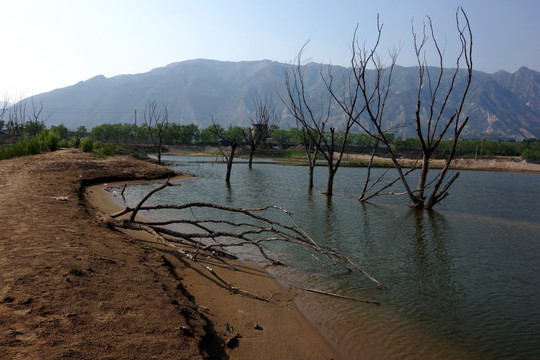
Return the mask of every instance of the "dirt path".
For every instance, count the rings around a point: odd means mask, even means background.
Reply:
[[[167,268],[155,255],[133,245],[121,234],[96,226],[85,205],[78,200],[82,180],[91,181],[108,178],[149,178],[167,175],[168,169],[156,166],[150,166],[126,157],[103,160],[97,160],[76,150],[62,150],[57,152],[8,160],[0,162],[0,283],[0,357],[6,359],[201,359],[208,356],[202,347],[207,321],[197,312],[193,303],[181,293],[178,281],[171,277]],[[83,276],[68,274],[79,269]]]

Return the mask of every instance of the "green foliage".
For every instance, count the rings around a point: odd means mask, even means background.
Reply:
[[[210,125],[210,126],[206,128],[201,130],[199,138],[201,143],[206,144],[217,144],[219,140],[219,136],[218,135],[223,133],[224,129],[221,125],[217,124],[215,125]]]
[[[275,129],[271,134],[272,139],[278,143],[280,148],[283,148],[285,144],[289,142],[289,132],[285,130],[281,129]],[[301,139],[300,142],[298,143],[301,143]]]
[[[61,140],[66,139],[68,138],[69,130],[63,124],[59,124],[61,125],[51,127],[50,130],[56,133]]]
[[[7,159],[20,156],[32,155],[42,153],[40,152],[54,151],[58,149],[59,139],[58,135],[53,130],[43,130],[34,137],[32,138],[25,138],[21,139],[14,144],[5,146],[0,149],[0,159]]]
[[[33,137],[37,136],[38,134],[46,129],[46,127],[43,122],[37,121],[26,121],[24,124],[24,134]]]
[[[72,137],[69,139],[63,139],[58,143],[58,147],[61,148],[72,148],[77,138],[78,137]]]
[[[522,155],[521,155],[524,160],[527,160],[540,161],[540,150],[537,150],[527,149],[522,152]]]
[[[165,142],[171,144],[187,144],[185,145],[195,144],[199,142],[199,136],[200,136],[198,127],[194,124],[183,125],[176,123],[168,123],[166,130]]]
[[[80,143],[80,149],[84,152],[92,152],[94,148],[94,142],[92,138],[88,137],[86,138],[84,138]]]
[[[82,125],[76,131],[77,137],[86,136],[80,143],[80,148],[86,152],[95,151],[97,156],[106,157],[126,152],[135,157],[145,157],[145,154],[139,154],[133,150],[121,147],[115,144],[108,144],[112,142],[127,142],[149,143],[148,127],[145,123],[140,126],[128,123],[123,124],[102,124],[91,129],[92,136],[87,136],[88,130]],[[41,122],[26,122],[24,126],[24,133],[15,144],[5,145],[0,148],[0,159],[36,154],[47,151],[54,151],[61,147],[71,148],[76,138],[67,139],[69,131],[63,124],[52,126],[48,131]],[[457,156],[464,157],[507,156],[520,156],[524,159],[538,161],[540,157],[540,138],[536,139],[532,138],[521,141],[509,140],[463,139],[459,141],[457,148]],[[165,144],[183,144],[187,145],[200,144],[226,144],[235,141],[239,144],[243,142],[245,129],[238,126],[230,126],[226,128],[218,124],[212,124],[207,128],[200,130],[196,124],[183,125],[175,123],[166,124]],[[303,131],[296,128],[285,130],[273,125],[268,133],[281,149],[291,144],[302,144]],[[405,139],[389,134],[393,149],[396,153],[410,156],[421,153],[421,145],[419,139],[413,137]],[[347,145],[369,148],[373,146],[375,140],[367,134],[359,133],[350,133],[347,140]],[[447,154],[451,151],[452,141],[443,139],[435,155],[440,156]],[[337,131],[335,136],[338,140],[343,137],[343,132]],[[283,157],[295,156],[284,152]],[[18,134],[12,127],[10,132]],[[101,143],[107,143],[104,147]]]
[[[83,276],[84,274],[84,270],[78,265],[71,265],[66,274],[66,275]]]
[[[36,138],[38,141],[40,148],[42,152],[52,151],[56,151],[59,146],[60,138],[56,131],[50,130],[44,130],[37,135]]]
[[[151,253],[156,253],[157,251],[155,248],[139,240],[137,240],[136,243],[137,246]]]
[[[83,124],[76,129],[76,135],[78,138],[82,138],[86,136],[87,134],[87,130],[85,126]]]
[[[275,129],[276,133],[272,132],[271,135],[272,138],[282,145],[288,142],[291,142],[295,144],[295,145],[299,145],[303,143],[302,136],[302,131],[297,128],[293,127],[291,128],[290,128],[286,135],[283,130],[282,130],[278,128]],[[280,130],[282,131],[277,131]]]
[[[240,143],[244,140],[244,131],[242,127],[238,126],[229,126],[222,134],[222,141],[223,139],[225,143],[231,143],[235,142],[239,144]]]
[[[74,144],[68,139],[63,139],[59,141],[58,146],[60,148],[68,148],[72,146]]]
[[[33,146],[29,146],[28,141],[21,140],[17,142],[17,143],[13,145],[9,145],[5,146],[0,149],[0,159],[3,160],[15,157],[30,155],[34,154],[32,151],[36,148]],[[39,152],[39,145],[38,150]]]
[[[370,136],[366,134],[358,133],[350,133],[348,137],[348,145],[360,146],[363,147],[372,147],[375,142],[375,140]]]
[[[120,154],[122,149],[120,146],[115,143],[106,143],[103,147],[96,152],[96,156],[99,157],[103,158]],[[98,149],[95,146],[94,149]]]
[[[124,150],[131,156],[138,159],[144,159],[148,158],[147,154],[143,152],[137,152],[137,151],[133,149],[128,147],[129,148],[122,149]]]

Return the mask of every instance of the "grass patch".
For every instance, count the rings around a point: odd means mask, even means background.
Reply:
[[[83,276],[84,274],[84,272],[82,268],[78,265],[71,265],[66,274],[66,276],[68,275],[79,276]]]
[[[158,251],[153,247],[148,245],[141,241],[137,240],[136,243],[137,246],[151,253],[155,253]]]

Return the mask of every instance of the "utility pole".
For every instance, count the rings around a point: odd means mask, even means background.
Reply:
[[[137,125],[137,112],[135,108],[134,113],[134,124],[136,128]]]

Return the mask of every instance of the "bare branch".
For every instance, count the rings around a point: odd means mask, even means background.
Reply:
[[[157,102],[154,100],[152,101],[148,101],[145,107],[144,116],[144,120],[147,126],[149,136],[157,152],[158,162],[160,165],[161,163],[162,145],[164,141],[168,125],[168,112],[167,105],[163,104],[161,108],[158,108]]]
[[[345,254],[319,244],[304,231],[295,221],[290,213],[282,207],[270,205],[257,208],[237,208],[208,203],[197,202],[178,205],[161,204],[149,206],[144,206],[145,202],[154,194],[173,184],[168,181],[149,192],[133,209],[129,208],[110,216],[101,215],[101,221],[110,227],[147,231],[161,240],[163,244],[177,249],[182,256],[203,266],[224,285],[231,286],[204,263],[198,259],[198,255],[217,259],[222,262],[224,258],[234,258],[234,256],[224,249],[238,247],[250,247],[256,249],[262,257],[276,265],[283,263],[269,255],[265,244],[280,242],[295,244],[314,254],[324,257],[334,264],[342,266],[350,270],[356,270],[384,289],[384,285],[364,270]],[[135,215],[141,211],[158,210],[164,209],[186,210],[205,209],[213,209],[220,212],[215,219],[208,218],[200,219],[175,219],[156,222],[139,220]],[[291,224],[286,224],[269,217],[268,211],[276,211],[280,214],[285,214]],[[244,215],[250,221],[231,221],[226,218],[232,214]],[[178,224],[191,226],[199,230],[193,231],[183,225],[180,230],[163,226]],[[229,287],[231,291],[245,293],[238,289]],[[123,214],[129,218],[120,218]],[[179,248],[176,244],[184,246]]]

